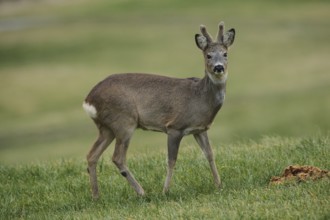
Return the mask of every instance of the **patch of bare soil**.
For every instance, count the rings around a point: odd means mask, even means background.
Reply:
[[[297,183],[306,181],[313,180],[313,181],[325,178],[330,178],[330,172],[326,170],[321,170],[320,168],[312,166],[291,165],[287,167],[284,170],[283,174],[280,176],[275,176],[271,178],[270,183],[271,184],[282,184],[290,182],[297,182]]]

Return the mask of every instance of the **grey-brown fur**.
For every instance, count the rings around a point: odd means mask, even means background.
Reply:
[[[144,195],[144,191],[129,170],[126,164],[126,154],[131,136],[136,128],[165,132],[168,136],[168,169],[163,191],[168,192],[169,187],[181,140],[185,135],[193,134],[196,140],[205,154],[209,162],[216,186],[220,187],[221,183],[216,167],[211,147],[208,140],[207,132],[214,118],[224,102],[227,76],[227,49],[233,43],[235,35],[234,28],[223,34],[224,25],[220,22],[217,41],[213,41],[211,37],[207,32],[205,26],[201,26],[202,35],[197,34],[195,38],[197,46],[203,51],[205,62],[205,76],[201,79],[196,78],[180,79],[156,75],[132,73],[128,74],[116,74],[110,76],[96,85],[85,99],[85,104],[94,109],[93,119],[99,130],[99,136],[87,156],[93,198],[99,198],[96,173],[96,165],[100,156],[111,142],[116,139],[115,149],[112,160],[118,168],[120,172],[139,195]]]

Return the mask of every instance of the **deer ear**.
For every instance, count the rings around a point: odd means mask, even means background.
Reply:
[[[208,44],[207,41],[206,37],[204,37],[204,36],[200,34],[196,34],[195,36],[195,40],[197,47],[201,49],[201,50],[205,50]]]
[[[228,30],[224,35],[223,43],[227,48],[229,47],[233,44],[235,37],[235,29],[231,28],[233,29]]]

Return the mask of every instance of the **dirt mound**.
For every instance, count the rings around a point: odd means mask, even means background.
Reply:
[[[321,170],[320,168],[312,166],[291,165],[291,166],[286,167],[282,175],[283,176],[275,176],[271,178],[270,184],[281,184],[289,182],[304,182],[310,180],[317,180],[323,178],[330,178],[330,172],[326,170]]]

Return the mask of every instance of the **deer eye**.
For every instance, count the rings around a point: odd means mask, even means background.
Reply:
[[[212,57],[212,56],[208,54],[207,57],[207,59],[211,59]]]
[[[225,57],[227,57],[227,52],[226,52],[222,55]]]

